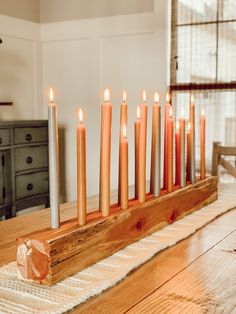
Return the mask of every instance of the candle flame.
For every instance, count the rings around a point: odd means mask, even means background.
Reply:
[[[189,132],[191,128],[191,124],[192,123],[188,122],[187,127],[187,131]]]
[[[194,96],[195,95],[191,94],[191,104],[195,103],[194,102]]]
[[[169,111],[169,116],[171,119],[173,115],[173,111],[172,106],[170,106]]]
[[[170,101],[170,94],[168,92],[166,95],[166,102],[169,103]]]
[[[140,106],[137,106],[137,111],[136,112],[138,121],[140,118]]]
[[[123,138],[126,139],[127,137],[127,128],[125,124],[123,126],[123,131],[122,129],[123,133]]]
[[[49,97],[51,103],[53,103],[54,99],[54,95],[53,90],[54,89],[50,88]]]
[[[205,117],[203,116],[205,116],[205,111],[203,107],[201,110],[201,116]]]
[[[145,90],[144,89],[142,94],[143,100],[144,104],[145,103],[147,99],[147,95]]]
[[[156,91],[154,94],[154,101],[155,103],[159,103],[159,95]]]
[[[126,103],[127,98],[127,94],[125,90],[123,92],[123,102]]]
[[[179,119],[178,121],[177,119],[176,126],[176,130],[179,131],[180,127]]]
[[[105,102],[109,102],[110,98],[110,92],[108,88],[106,90],[105,88],[104,94],[104,98]]]
[[[79,121],[81,125],[83,122],[83,112],[81,108],[79,108],[78,113]]]
[[[181,117],[184,118],[185,114],[184,107],[182,107],[181,110]]]

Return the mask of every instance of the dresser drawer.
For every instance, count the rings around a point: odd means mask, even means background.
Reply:
[[[33,173],[29,174],[16,176],[16,198],[17,200],[36,195],[46,193],[48,193],[49,188],[48,179],[48,173],[47,171],[43,171],[41,172]]]
[[[4,197],[3,192],[4,194],[3,190],[4,186],[3,178],[4,174],[3,171],[3,167],[4,166],[0,165],[0,204],[1,206],[4,202]],[[0,152],[0,156],[2,159],[2,152]]]
[[[16,148],[14,153],[15,165],[15,169],[17,172],[25,170],[31,170],[29,169],[48,167],[48,147],[45,145],[41,146],[25,147]]]
[[[1,129],[0,127],[0,146],[5,146],[10,144],[10,129]]]
[[[14,143],[17,144],[21,144],[37,142],[44,142],[48,141],[48,131],[47,127],[41,127],[25,128],[21,127],[23,128],[15,128],[14,131]]]

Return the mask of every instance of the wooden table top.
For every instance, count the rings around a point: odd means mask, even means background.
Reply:
[[[124,280],[119,284],[103,293],[99,296],[95,297],[71,311],[73,313],[170,313],[236,313],[236,210],[234,209],[218,218],[191,236],[172,247],[161,252],[151,260],[134,271]],[[0,266],[14,260],[15,260],[15,238],[20,235],[40,229],[49,225],[49,210],[45,209],[27,215],[0,222]],[[75,217],[76,209],[72,202],[61,206],[61,217],[63,221]],[[91,197],[89,201],[89,208],[95,207],[98,201],[97,197]]]

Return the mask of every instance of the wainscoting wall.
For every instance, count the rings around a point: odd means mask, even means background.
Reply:
[[[39,118],[39,112],[42,105],[42,96],[41,57],[40,24],[16,18],[0,15],[0,37],[3,42],[0,46],[0,101],[10,101],[14,102],[14,107],[2,107],[0,111],[0,119],[34,119]]]

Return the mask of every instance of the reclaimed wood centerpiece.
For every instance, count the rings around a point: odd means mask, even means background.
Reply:
[[[189,119],[186,137],[185,118],[183,112],[176,123],[175,144],[175,172],[174,168],[174,127],[173,108],[168,93],[166,99],[164,122],[164,147],[162,156],[161,143],[161,109],[158,92],[154,94],[154,103],[152,107],[152,125],[150,193],[146,190],[146,167],[148,107],[147,102],[147,94],[143,90],[143,103],[137,107],[137,118],[134,124],[135,162],[135,192],[134,199],[129,199],[128,188],[129,184],[128,141],[128,134],[127,130],[128,118],[127,93],[123,92],[123,102],[120,107],[119,161],[118,170],[118,203],[111,205],[110,200],[110,179],[112,107],[109,89],[104,90],[104,101],[101,106],[100,167],[99,196],[99,209],[87,215],[86,168],[86,128],[82,109],[78,109],[77,140],[77,218],[60,224],[59,191],[59,170],[57,112],[57,106],[54,100],[53,90],[51,88],[48,108],[49,124],[49,170],[51,228],[46,229],[23,236],[18,239],[17,254],[17,261],[20,279],[51,285],[109,256],[130,244],[160,229],[214,201],[217,197],[217,177],[206,177],[205,160],[205,115],[203,110],[200,120],[200,179],[196,179],[195,140],[195,106],[192,95],[189,108]],[[163,163],[163,189],[161,189],[161,160],[163,156]],[[185,162],[185,146],[188,154]],[[187,145],[184,144],[187,137]]]
[[[87,214],[87,225],[79,226],[76,218],[63,223],[58,229],[51,229],[49,228],[23,236],[18,238],[17,261],[20,278],[47,285],[51,285],[74,274],[79,271],[111,255],[121,249],[134,242],[155,232],[160,229],[216,200],[217,198],[217,177],[212,176],[188,185],[183,188],[175,187],[174,191],[168,194],[166,190],[161,190],[161,197],[155,197],[151,194],[147,195],[147,200],[141,204],[136,200],[130,200],[128,209],[121,210],[119,205],[115,204],[111,206],[110,216],[102,218],[100,210]]]

